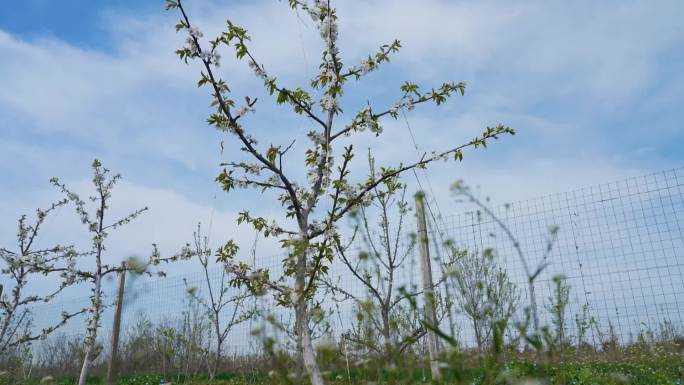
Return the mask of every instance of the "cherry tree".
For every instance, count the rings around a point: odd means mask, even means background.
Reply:
[[[100,161],[96,159],[92,162],[93,176],[92,182],[96,193],[88,198],[95,206],[94,212],[90,211],[86,202],[57,178],[51,180],[52,184],[61,190],[66,196],[66,201],[72,203],[80,220],[86,227],[91,236],[91,249],[88,255],[94,259],[94,267],[89,267],[83,260],[77,265],[72,265],[61,270],[70,277],[71,281],[83,284],[87,284],[91,286],[90,305],[86,310],[86,335],[84,341],[84,359],[79,378],[79,385],[84,385],[92,362],[98,356],[97,340],[103,312],[107,305],[104,301],[102,284],[104,279],[111,274],[119,274],[131,271],[150,274],[147,267],[159,264],[160,260],[156,247],[148,261],[144,264],[134,259],[129,259],[125,265],[107,263],[105,241],[111,232],[129,223],[146,211],[147,207],[136,210],[126,216],[108,224],[106,220],[113,188],[121,176],[117,174],[110,176],[110,170],[103,167]]]
[[[18,219],[17,249],[0,248],[0,354],[4,354],[9,350],[19,345],[42,339],[65,324],[72,318],[83,313],[83,309],[72,312],[63,312],[57,322],[35,331],[31,326],[32,307],[44,303],[49,303],[60,293],[75,282],[74,277],[63,269],[73,269],[79,254],[72,246],[55,245],[50,247],[39,247],[39,233],[47,218],[68,201],[64,199],[50,205],[47,209],[37,209],[35,221],[30,224],[25,214]],[[45,294],[27,294],[29,284],[43,275],[55,279],[55,283]]]
[[[486,248],[482,252],[457,249],[449,240],[446,246],[450,249],[453,262],[449,269],[448,275],[456,290],[456,302],[460,310],[471,322],[479,353],[483,354],[485,348],[490,346],[495,333],[495,328],[502,326],[507,327],[517,308],[520,298],[516,285],[512,282],[504,269],[499,266],[494,249]]]
[[[346,244],[335,240],[334,245],[338,257],[365,291],[363,296],[342,287],[331,277],[322,277],[321,282],[341,301],[350,299],[355,303],[358,310],[357,317],[358,323],[351,326],[350,331],[345,334],[345,338],[361,349],[375,353],[388,364],[395,364],[396,359],[428,332],[420,323],[420,318],[409,305],[411,297],[420,296],[423,292],[414,285],[403,284],[398,277],[415,248],[416,238],[414,234],[405,238],[405,220],[411,209],[406,199],[407,185],[392,177],[368,193],[372,196],[372,203],[369,207],[361,206],[357,212],[349,214],[355,227],[350,241]],[[374,158],[369,154],[369,166],[370,174],[379,177]],[[355,259],[351,252],[356,238],[360,239],[361,250]],[[438,318],[443,318],[445,308],[440,306]],[[434,286],[436,287],[444,280],[442,276]]]
[[[246,287],[257,293],[273,292],[278,304],[294,310],[298,356],[312,383],[316,385],[324,383],[312,342],[310,315],[320,311],[320,304],[316,299],[320,278],[328,273],[329,267],[335,256],[335,244],[340,238],[337,222],[372,201],[374,188],[416,168],[423,168],[438,160],[462,160],[465,148],[485,147],[491,139],[515,132],[503,124],[486,128],[481,134],[466,143],[428,153],[413,161],[380,168],[378,175],[353,176],[350,165],[355,153],[348,137],[368,131],[380,139],[385,118],[398,118],[402,109],[409,111],[424,103],[442,104],[451,96],[464,93],[465,84],[449,82],[424,91],[418,84],[407,82],[400,86],[400,93],[395,103],[387,107],[368,105],[354,114],[350,121],[342,122],[342,99],[348,81],[358,81],[390,60],[390,55],[402,48],[398,40],[384,45],[356,65],[346,66],[338,46],[338,28],[336,11],[328,2],[317,0],[312,3],[296,0],[288,1],[291,8],[308,14],[316,25],[323,42],[319,71],[306,87],[293,87],[282,84],[250,50],[250,37],[246,29],[228,20],[225,31],[207,42],[199,28],[192,23],[182,0],[166,0],[166,10],[178,10],[181,18],[175,28],[187,34],[186,45],[176,52],[182,61],[200,61],[202,69],[197,86],[210,88],[214,110],[207,120],[210,125],[232,137],[239,143],[245,158],[226,163],[216,179],[227,193],[237,188],[254,188],[266,193],[275,193],[274,197],[283,207],[287,223],[252,215],[247,210],[239,214],[237,222],[249,224],[266,237],[276,237],[287,254],[283,261],[284,272],[282,276],[272,278],[269,269],[260,269],[235,259],[239,249],[232,240],[217,250],[218,260],[234,275],[233,284]],[[219,77],[220,51],[225,48],[234,51],[237,60],[246,62],[276,103],[289,106],[295,114],[305,117],[315,128],[307,134],[310,144],[304,152],[308,179],[304,181],[296,180],[297,172],[286,168],[286,155],[293,151],[292,140],[280,145],[261,146],[249,130],[247,114],[255,112],[257,99],[246,95],[244,104],[238,105],[227,81]],[[324,210],[319,203],[325,199],[330,206]],[[311,96],[320,92],[320,97]]]
[[[540,348],[542,345],[542,327],[540,323],[535,286],[536,281],[542,273],[550,264],[551,253],[558,236],[559,227],[554,225],[549,227],[548,234],[542,256],[535,267],[529,264],[529,258],[524,251],[519,240],[514,234],[511,228],[484,202],[477,198],[468,186],[464,184],[462,180],[458,180],[451,185],[452,191],[456,194],[464,197],[477,208],[478,218],[482,215],[489,217],[504,234],[506,239],[511,243],[525,274],[528,293],[528,299],[529,303],[525,310],[525,319],[517,325],[521,335],[533,346],[537,349],[536,356],[536,360],[540,360]],[[533,329],[532,333],[527,332],[530,322],[530,317]],[[452,249],[454,255],[464,251]]]
[[[208,368],[210,380],[213,380],[217,373],[221,362],[224,343],[227,339],[231,330],[238,325],[252,318],[255,313],[255,309],[246,307],[245,301],[253,296],[246,290],[241,290],[236,293],[229,286],[227,270],[222,270],[217,284],[210,277],[212,250],[209,246],[208,237],[202,235],[200,223],[197,228],[193,235],[193,245],[188,244],[180,254],[179,259],[184,260],[195,259],[201,264],[205,287],[208,293],[208,300],[199,295],[196,287],[187,287],[188,294],[205,310],[211,324],[215,340],[214,351],[211,357],[211,363]]]

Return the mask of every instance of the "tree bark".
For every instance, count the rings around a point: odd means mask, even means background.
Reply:
[[[220,364],[221,354],[221,350],[222,342],[217,342],[216,354],[212,370],[210,374],[210,381],[213,381],[218,371],[218,368]]]
[[[223,341],[220,328],[219,317],[220,316],[218,311],[214,311],[214,321],[215,331],[217,339],[217,343],[213,365],[213,367],[210,372],[210,381],[213,381],[217,373],[220,362],[222,350],[222,345]],[[206,282],[209,284],[209,281]]]
[[[88,339],[85,349],[85,355],[79,378],[78,385],[86,385],[86,381],[89,370],[93,352],[96,343],[98,326],[99,322],[101,307],[101,274],[98,273],[95,278],[95,297],[93,308],[93,323],[90,327]]]
[[[312,385],[324,385],[325,383],[320,372],[316,359],[316,355],[313,346],[309,324],[306,300],[304,302],[298,305],[296,311],[296,324],[298,336],[300,340],[300,346],[303,364],[306,371],[310,379]]]
[[[296,319],[295,327],[297,334],[299,354],[300,354],[302,363],[310,379],[312,385],[323,385],[325,384],[316,360],[316,355],[312,342],[311,331],[309,327],[308,300],[305,293],[306,285],[306,275],[307,251],[304,247],[299,255],[297,255],[297,269],[295,285],[295,292],[297,297],[295,303],[295,315]],[[304,242],[309,242],[305,235],[307,230],[302,230],[300,237]]]

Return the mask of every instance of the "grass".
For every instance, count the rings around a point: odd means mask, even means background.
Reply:
[[[684,369],[684,361],[680,355],[667,358],[660,356],[648,357],[638,360],[615,362],[574,362],[545,366],[536,366],[530,362],[522,361],[509,364],[486,372],[483,368],[444,369],[442,384],[466,385],[477,384],[530,384],[569,385],[614,385],[621,384],[644,385],[672,385],[681,382]],[[346,368],[326,372],[328,383],[332,385],[353,384],[426,384],[430,383],[425,377],[429,373],[421,368],[382,370],[375,370],[363,368],[352,368],[348,378]],[[191,385],[259,385],[289,383],[266,373],[223,372],[219,374],[215,380],[211,381],[205,376],[190,378],[177,377],[165,379],[158,375],[121,376],[118,385],[156,385],[169,381],[180,384]],[[43,381],[42,384],[66,385],[75,384],[76,378],[63,378],[50,381]],[[91,377],[87,383],[94,385],[105,384],[103,377]],[[29,385],[41,384],[40,378],[24,384]],[[6,384],[0,379],[0,384]]]

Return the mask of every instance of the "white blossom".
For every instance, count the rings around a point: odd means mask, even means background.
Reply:
[[[311,6],[307,6],[305,9],[308,13],[312,20],[312,21],[316,22],[320,21],[320,17],[321,17],[324,6],[321,0],[315,0]]]
[[[330,48],[336,42],[338,35],[338,30],[337,25],[333,17],[327,15],[321,22],[319,26],[320,34],[322,38],[327,44]]]
[[[277,221],[273,220],[270,226],[270,227],[272,231],[276,236],[281,234],[283,231],[280,227],[276,222]]]
[[[361,112],[363,116],[363,122],[367,127],[371,128],[374,124],[375,123],[373,118],[372,113],[370,106],[366,106]]]
[[[318,23],[317,27],[323,40],[327,43],[327,48],[330,50],[334,45],[338,36],[338,29],[335,18],[332,14],[332,12],[323,1],[315,0],[312,6],[306,8],[312,20]]]
[[[249,61],[249,66],[254,72],[257,77],[263,80],[267,80],[268,78],[267,74],[263,68],[253,61]]]
[[[187,30],[189,35],[186,40],[186,47],[190,52],[193,57],[199,55],[200,47],[196,41],[203,37],[203,33],[194,27],[188,27]]]
[[[272,185],[279,186],[281,186],[281,181],[279,175],[275,174],[273,174],[265,181],[268,183]]]
[[[300,186],[295,183],[292,184],[295,191],[295,195],[297,199],[298,200],[303,201],[305,196],[306,196],[306,190]]]
[[[189,50],[191,56],[195,56],[199,55],[199,47],[198,45],[192,37],[188,37],[186,40],[186,44],[185,48]]]
[[[391,109],[390,107],[390,112],[393,113],[397,113],[399,109],[403,107],[403,103],[399,101],[398,102],[397,101]]]
[[[332,179],[331,178],[330,172],[325,172],[322,179],[322,186],[327,187],[330,185]]]
[[[250,163],[246,163],[244,169],[245,167],[245,171],[251,174],[255,175],[259,175],[261,171],[261,167],[257,164]]]
[[[325,227],[325,223],[319,222],[315,220],[310,224],[310,226],[312,231],[316,232],[323,231],[324,231]]]
[[[317,146],[322,146],[325,142],[325,137],[323,133],[312,131],[308,135],[312,142]]]
[[[190,36],[195,38],[197,39],[201,39],[199,38],[203,37],[203,33],[198,29],[195,27],[188,27],[187,30]]]
[[[376,68],[375,64],[372,60],[368,59],[364,59],[361,63],[360,68],[361,74],[364,75],[370,72]]]
[[[337,78],[337,74],[333,67],[332,63],[328,62],[326,65],[321,68],[320,77],[323,78],[331,79],[335,79]]]
[[[338,108],[338,102],[337,98],[331,95],[327,94],[322,98],[321,102],[323,110],[328,111],[334,110]]]
[[[203,51],[200,55],[201,58],[205,61],[210,64],[212,64],[219,68],[220,65],[220,59],[221,57],[219,53],[213,51],[211,52]]]
[[[335,235],[336,235],[337,231],[336,227],[334,223],[332,223],[324,232],[324,238],[329,241],[333,240]]]
[[[310,184],[308,185],[313,185],[317,184],[321,177],[315,169],[310,169],[307,173],[307,182]]]
[[[250,106],[246,104],[242,106],[237,110],[236,115],[237,117],[241,117],[250,112],[254,113],[256,110],[254,106]]]

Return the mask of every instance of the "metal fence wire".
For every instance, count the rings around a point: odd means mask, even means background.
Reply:
[[[564,275],[571,289],[566,318],[566,334],[570,339],[577,335],[576,319],[586,312],[593,321],[586,337],[589,343],[599,345],[611,337],[622,344],[631,343],[647,333],[652,336],[682,335],[684,322],[684,167],[521,201],[491,208],[492,212],[511,230],[531,266],[541,263],[547,247],[550,227],[558,226],[557,238],[549,255],[548,264],[535,282],[541,325],[550,325],[551,317],[548,308],[554,287],[553,276]],[[494,220],[477,208],[471,207],[460,214],[434,217],[430,222],[431,253],[435,259],[444,258],[445,249],[439,245],[446,239],[452,240],[457,247],[470,250],[494,249],[497,263],[505,270],[520,292],[522,305],[514,318],[522,317],[521,309],[528,303],[526,284],[527,279],[513,243]],[[205,277],[200,272],[164,278],[141,278],[127,285],[122,325],[123,333],[142,318],[154,324],[172,323],[189,310],[187,288],[195,287],[199,296],[207,295]],[[231,330],[226,346],[226,354],[254,354],[259,352],[260,343],[252,332],[255,328],[269,329],[271,333],[279,333],[261,318],[255,318]],[[328,321],[333,339],[348,331],[355,317],[355,307],[351,301],[336,302],[328,299],[323,302],[329,311]],[[58,319],[60,312],[86,306],[87,297],[39,306],[33,309],[36,328]],[[340,261],[335,260],[329,271],[346,291],[363,295],[364,288]],[[460,343],[466,347],[475,345],[474,333],[465,315],[454,308],[452,315]],[[414,249],[399,274],[399,284],[420,285],[416,252]],[[255,300],[254,304],[284,323],[293,322],[291,311],[276,307],[269,295]],[[257,268],[273,268],[272,276],[277,276],[281,268],[280,256],[256,259]],[[74,319],[61,330],[62,334],[79,334],[84,328],[82,319]],[[108,337],[113,309],[107,308],[103,319],[101,336]],[[217,267],[209,272],[215,285],[221,277],[221,269]],[[114,303],[114,292],[105,294],[107,303]],[[441,274],[438,262],[433,264],[434,276]],[[405,232],[414,232],[414,221],[410,221]],[[278,338],[287,340],[281,333]],[[446,290],[438,290],[444,296]]]

